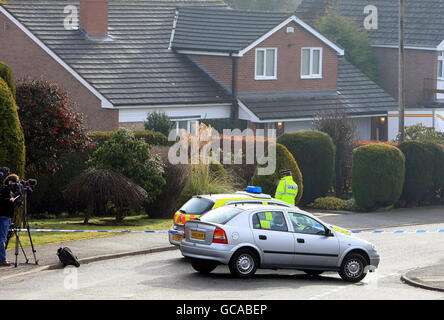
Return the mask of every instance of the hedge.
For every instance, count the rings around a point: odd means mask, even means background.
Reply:
[[[258,175],[258,167],[265,167],[268,165],[258,165],[252,178],[250,184],[255,186],[259,186],[262,188],[263,192],[274,196],[277,187],[281,177],[280,171],[289,169],[292,173],[293,178],[299,188],[298,195],[295,200],[295,204],[298,204],[302,197],[305,192],[303,182],[303,178],[297,162],[296,161],[293,156],[286,147],[278,143],[276,145],[276,158],[269,161],[275,160],[276,168],[273,174],[269,175]],[[266,152],[264,157],[268,157],[268,152]]]
[[[8,86],[12,93],[15,100],[16,92],[16,88],[15,84],[10,67],[6,64],[2,62],[0,62],[0,78],[4,80]]]
[[[406,160],[406,174],[403,191],[401,198],[409,203],[417,204],[422,201],[429,200],[439,191],[443,185],[444,175],[443,163],[444,159],[444,152],[442,147],[433,143],[429,143],[414,141],[407,141],[399,145],[400,150],[404,153]]]
[[[24,178],[25,168],[25,143],[23,131],[20,122],[17,110],[17,106],[13,95],[6,82],[0,78],[0,167],[8,167],[12,173],[18,174],[20,178]]]
[[[140,130],[138,131],[134,131],[132,132],[137,139],[143,139],[147,144],[152,145],[161,146],[165,146],[169,145],[168,139],[163,133],[146,130]],[[108,140],[114,132],[112,131],[92,131],[87,134],[96,145],[101,146],[104,142]]]
[[[327,193],[332,185],[334,175],[335,157],[335,147],[331,138],[325,133],[319,131],[309,130],[303,130],[292,133],[285,134],[278,138],[277,142],[287,147],[294,157],[301,170],[304,180],[304,194],[302,198],[303,202],[308,204],[312,202],[317,198],[325,197]]]
[[[353,195],[358,206],[366,210],[374,209],[380,207],[386,207],[393,204],[398,201],[402,193],[405,176],[405,158],[400,149],[386,144],[370,144],[370,145],[359,147],[353,151],[352,170],[352,187]]]

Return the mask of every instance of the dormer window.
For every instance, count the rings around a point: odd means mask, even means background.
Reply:
[[[277,80],[277,48],[260,48],[256,49],[255,80]]]
[[[302,48],[301,61],[301,79],[318,79],[322,78],[322,48]]]

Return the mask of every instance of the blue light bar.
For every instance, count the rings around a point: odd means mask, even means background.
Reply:
[[[263,193],[262,192],[262,188],[260,187],[253,186],[249,186],[246,188],[246,192],[254,193],[259,194]]]

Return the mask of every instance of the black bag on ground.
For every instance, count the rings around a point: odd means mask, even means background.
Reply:
[[[63,247],[65,248],[59,248],[57,252],[59,259],[64,266],[71,265],[78,267],[80,266],[80,264],[77,259],[72,252],[68,247]]]

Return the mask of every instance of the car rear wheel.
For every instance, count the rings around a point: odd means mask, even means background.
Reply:
[[[355,283],[361,281],[366,275],[365,269],[368,264],[365,258],[361,254],[357,253],[353,253],[346,256],[343,261],[340,269],[339,274],[344,281]]]
[[[200,273],[204,274],[208,274],[212,272],[217,266],[218,264],[217,262],[200,260],[193,259],[191,262],[192,267],[197,271]]]
[[[314,277],[316,277],[322,274],[325,271],[317,270],[303,270],[303,272],[304,272],[308,275]]]
[[[242,278],[248,278],[252,277],[258,268],[259,260],[256,254],[252,250],[246,249],[240,249],[234,254],[229,263],[229,267],[231,274],[237,277]]]

